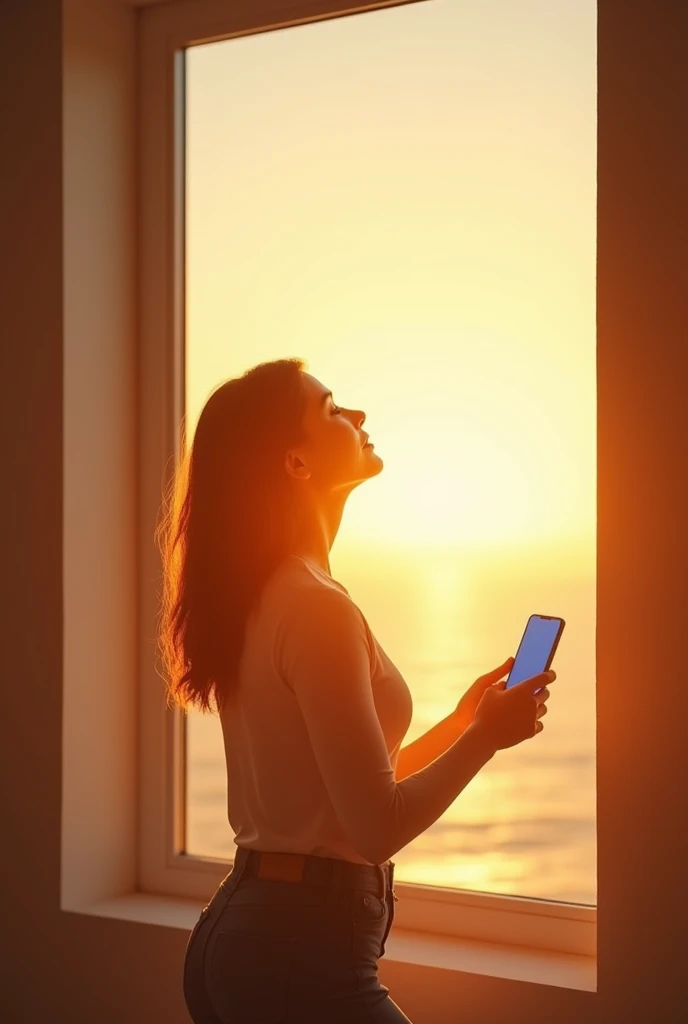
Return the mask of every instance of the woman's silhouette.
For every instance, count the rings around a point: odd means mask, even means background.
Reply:
[[[462,702],[471,712],[441,753],[405,779],[394,778],[400,746],[411,720],[412,700],[406,683],[373,634],[345,587],[331,577],[329,556],[349,493],[358,485],[381,472],[383,464],[363,430],[364,412],[336,406],[331,393],[294,358],[264,363],[220,385],[206,401],[188,451],[172,479],[157,535],[164,566],[160,644],[170,698],[177,704],[220,714],[227,763],[228,815],[237,843],[233,866],[200,915],[187,944],[183,975],[184,1000],[195,1024],[339,1024],[409,1021],[380,982],[376,969],[394,918],[393,855],[436,821],[495,751],[526,739],[542,729],[548,690],[532,695],[554,672],[504,690],[505,665],[477,681]]]

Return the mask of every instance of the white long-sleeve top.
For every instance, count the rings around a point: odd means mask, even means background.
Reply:
[[[394,774],[401,744],[412,719],[412,697],[406,682],[373,635],[366,620],[344,586],[307,561],[290,555],[267,582],[258,604],[247,621],[237,689],[221,713],[228,781],[228,817],[238,847],[266,851],[293,852],[340,858],[358,863],[380,863],[376,858],[396,837],[389,833],[401,811]]]
[[[469,726],[449,748],[420,770],[397,782],[394,775],[400,746],[412,718],[412,700],[407,684],[372,635],[363,615],[342,585],[303,560],[289,557],[267,583],[258,606],[248,620],[236,702],[227,701],[222,716],[228,772],[228,812],[237,845],[258,850],[305,853],[381,865],[437,821],[495,751],[485,727]]]

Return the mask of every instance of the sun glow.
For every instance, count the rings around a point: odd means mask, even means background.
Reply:
[[[595,510],[595,76],[591,71],[571,90],[567,77],[542,66],[541,54],[561,46],[560,60],[570,59],[571,32],[582,31],[581,19],[554,28],[548,44],[525,33],[508,53],[519,69],[497,76],[498,61],[457,61],[442,40],[460,39],[467,54],[499,46],[487,5],[466,19],[459,4],[437,4],[404,7],[194,48],[188,52],[187,411],[191,425],[214,384],[264,360],[299,355],[340,404],[366,410],[366,428],[385,469],[350,495],[338,542],[388,541],[408,545],[530,544],[537,540],[593,534]],[[393,27],[398,41],[381,62],[372,41]],[[428,64],[421,40],[423,30],[434,40],[437,61]],[[347,52],[360,53],[355,80],[339,58]],[[424,69],[420,78],[409,72],[407,54],[415,49]],[[567,136],[552,147],[551,136],[565,123]]]

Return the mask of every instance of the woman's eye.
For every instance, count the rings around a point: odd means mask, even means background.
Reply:
[[[338,407],[334,407],[332,413],[333,415],[341,413],[342,409]]]

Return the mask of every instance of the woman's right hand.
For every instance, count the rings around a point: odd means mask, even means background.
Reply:
[[[482,733],[490,746],[496,750],[508,748],[536,735],[544,728],[541,718],[547,711],[546,702],[550,694],[545,684],[556,679],[556,672],[550,670],[520,682],[506,690],[506,679],[490,686],[484,692],[478,704],[473,721],[474,726]],[[540,693],[533,692],[543,686]]]

